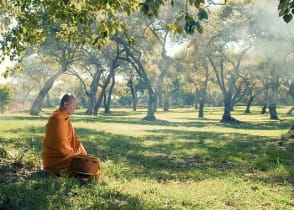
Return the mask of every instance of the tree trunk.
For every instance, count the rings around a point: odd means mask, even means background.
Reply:
[[[231,112],[232,108],[231,109],[232,103],[232,96],[229,94],[227,94],[224,99],[224,111],[221,122],[224,123],[238,123],[240,122],[231,116]]]
[[[163,106],[163,110],[164,112],[168,112],[169,110],[169,101],[170,100],[166,99]]]
[[[266,113],[267,105],[265,103],[262,108],[261,114],[265,114]]]
[[[151,87],[148,88],[149,94],[149,98],[148,107],[147,116],[144,117],[143,120],[150,121],[154,121],[156,120],[155,115],[156,110],[157,102],[156,94],[154,92]]]
[[[110,111],[111,101],[112,94],[115,84],[115,80],[114,73],[111,78],[112,78],[112,81],[110,89],[108,93],[108,95],[105,102],[104,106],[105,108],[105,112],[106,114],[110,114],[112,112]]]
[[[107,76],[107,77],[103,85],[101,92],[97,101],[95,105],[93,114],[96,116],[98,115],[98,112],[102,102],[103,97],[105,93],[106,89],[110,82],[110,80],[112,76],[112,74],[115,72],[110,72]],[[115,69],[111,70],[114,71],[114,70]]]
[[[88,115],[92,115],[94,111],[94,109],[96,102],[96,95],[98,88],[99,83],[102,72],[103,71],[99,70],[99,66],[96,65],[97,70],[96,71],[90,86],[90,90],[88,96],[88,100],[87,109],[85,114]]]
[[[128,82],[128,87],[130,88],[132,99],[132,103],[133,111],[136,111],[137,103],[137,96],[134,86],[133,81],[131,78]]]
[[[49,91],[52,87],[57,78],[65,72],[66,67],[64,67],[49,79],[46,82],[36,98],[35,99],[31,108],[30,109],[30,114],[33,115],[38,115],[40,113],[44,99],[47,95]]]
[[[277,104],[273,103],[269,105],[269,109],[270,117],[271,120],[278,120],[279,119],[278,116],[276,109],[276,105]]]
[[[162,98],[162,90],[160,89],[158,89],[158,107],[163,107]],[[160,88],[161,88],[161,87],[160,86]],[[165,100],[165,102],[166,102],[166,101]]]
[[[294,110],[294,106],[292,106],[292,107],[287,113],[288,116],[290,116]]]
[[[279,80],[279,76],[277,76],[277,73],[275,69],[274,68],[271,72],[271,76],[272,76],[271,80],[271,84],[272,94],[271,93],[269,100],[270,98],[269,107],[270,119],[273,120],[278,120],[278,116],[277,112],[276,105],[278,98],[279,84],[280,86]]]
[[[204,105],[205,105],[204,101],[200,101],[199,105],[198,118],[203,118],[204,116]]]
[[[292,126],[289,131],[290,137],[290,138],[294,138],[294,124],[292,124]]]
[[[251,113],[250,109],[251,107],[251,105],[254,99],[254,96],[250,96],[248,101],[246,107],[245,113]]]

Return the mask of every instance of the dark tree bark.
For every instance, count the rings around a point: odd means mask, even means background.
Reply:
[[[261,114],[266,114],[267,106],[265,103],[262,107]]]
[[[292,124],[292,126],[289,131],[290,137],[290,138],[294,138],[294,124]]]
[[[102,103],[103,98],[105,94],[106,89],[110,82],[111,77],[111,73],[110,72],[107,76],[107,77],[102,87],[101,92],[96,103],[94,107],[93,114],[93,115],[98,116],[98,112],[100,107]]]
[[[294,106],[292,106],[287,113],[288,116],[290,116],[294,110]]]
[[[253,101],[254,100],[254,96],[250,96],[248,101],[247,102],[245,113],[251,113],[250,109]]]
[[[163,110],[164,112],[168,112],[169,110],[169,99],[166,99],[163,106]]]
[[[294,83],[291,83],[290,87],[289,88],[289,94],[292,98],[294,101]],[[287,113],[287,115],[291,115],[294,110],[294,106],[292,106],[292,107]]]
[[[273,103],[269,105],[269,109],[270,117],[271,120],[278,120],[279,119],[278,116],[276,108],[276,104],[274,103]]]
[[[144,117],[143,120],[150,121],[154,121],[156,120],[155,115],[157,103],[157,98],[153,90],[151,90],[153,89],[149,90],[149,96],[148,107],[147,116]]]
[[[88,95],[88,101],[86,113],[88,115],[92,115],[94,113],[94,109],[96,102],[96,95],[98,88],[100,79],[103,72],[101,69],[101,65],[97,63],[95,63],[96,69],[96,71],[94,75],[91,83],[90,88]]]
[[[133,111],[136,111],[137,107],[137,96],[133,81],[133,80],[131,77],[130,80],[128,82],[128,84],[127,84],[130,89],[132,98],[132,105]]]
[[[109,114],[111,113],[110,109],[111,105],[111,100],[112,94],[115,84],[115,76],[113,73],[111,76],[111,82],[112,80],[110,88],[108,92],[108,96],[105,96],[105,101],[104,103],[105,111],[104,110],[105,114]]]
[[[232,108],[231,109],[232,103],[232,96],[228,94],[225,96],[224,103],[224,111],[221,121],[223,123],[237,123],[241,122],[231,116],[231,112]]]
[[[198,118],[203,118],[204,116],[204,109],[205,105],[204,101],[200,101],[199,106],[198,114]]]
[[[120,59],[124,60],[130,63],[135,69],[139,76],[143,79],[145,84],[148,91],[149,97],[148,105],[147,116],[144,117],[143,120],[150,121],[155,121],[156,119],[155,115],[157,103],[157,97],[155,92],[149,79],[142,63],[140,59],[141,59],[141,52],[134,49],[131,50],[128,44],[122,39],[118,37],[112,37],[113,40],[117,42],[123,46],[126,53],[126,57],[120,57]]]

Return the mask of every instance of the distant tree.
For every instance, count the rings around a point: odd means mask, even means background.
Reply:
[[[12,99],[14,95],[14,91],[12,87],[10,85],[6,85],[0,84],[0,111],[2,114],[5,110],[5,106],[9,104],[9,103]]]
[[[225,27],[214,26],[218,29],[216,32],[211,31],[216,35],[211,36],[207,45],[207,54],[208,58],[216,77],[217,83],[221,90],[223,96],[224,106],[224,111],[221,122],[226,123],[234,123],[239,121],[230,115],[234,104],[234,96],[237,92],[238,83],[240,79],[240,75],[244,69],[245,64],[241,65],[245,59],[245,55],[252,46],[250,36],[242,32],[247,29],[248,21],[248,17],[246,11],[248,5],[233,3],[226,6],[221,12],[219,16],[220,20],[218,20],[226,23]],[[230,11],[228,15],[226,11]]]

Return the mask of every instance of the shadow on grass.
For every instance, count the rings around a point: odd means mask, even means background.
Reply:
[[[225,177],[233,174],[242,177],[246,174],[254,174],[255,172],[268,173],[278,168],[282,167],[287,173],[281,175],[277,174],[270,174],[266,177],[251,177],[267,182],[282,183],[286,181],[294,183],[293,178],[294,172],[292,168],[294,164],[292,154],[294,149],[290,149],[285,150],[277,145],[273,140],[258,136],[250,135],[226,133],[221,134],[217,133],[167,130],[160,130],[160,135],[148,135],[142,138],[129,136],[113,135],[109,133],[99,132],[83,129],[78,129],[81,133],[89,135],[97,135],[94,139],[86,140],[88,136],[82,136],[84,144],[88,151],[99,156],[104,162],[111,161],[115,164],[125,166],[117,169],[117,171],[110,171],[108,175],[120,178],[127,178],[143,177],[153,179],[160,181],[175,180],[179,180],[183,181],[191,179],[196,180],[202,180],[211,177]],[[174,140],[170,140],[170,135]],[[126,166],[128,170],[124,170]]]
[[[278,167],[282,167],[289,173],[278,179],[273,178],[269,181],[280,182],[288,181],[293,182],[293,177],[294,173],[292,168],[293,164],[292,148],[285,150],[271,140],[263,137],[245,134],[204,132],[184,131],[169,129],[148,131],[151,133],[143,137],[136,137],[112,134],[84,128],[77,128],[76,130],[79,136],[89,153],[96,154],[104,162],[111,161],[115,164],[123,164],[131,169],[127,171],[111,171],[124,178],[140,177],[144,177],[152,179],[163,180],[177,179],[184,180],[188,179],[201,180],[209,177],[228,176],[233,173],[239,176],[250,173],[255,173],[256,171],[265,172],[272,170]],[[42,142],[44,129],[41,127],[31,127],[24,129],[12,129],[7,132],[31,133],[31,136],[24,136],[13,139],[1,139],[2,142],[15,148],[21,148],[22,151],[28,151],[40,155],[42,148]],[[260,129],[265,125],[252,125],[250,129]],[[184,125],[196,126],[197,123],[191,122]],[[247,125],[239,126],[245,129]],[[170,126],[174,126],[173,122]]]
[[[278,121],[274,120],[276,121],[271,121],[260,123],[254,123],[242,122],[238,124],[223,124],[224,127],[227,127],[237,129],[242,129],[259,130],[265,130],[290,129],[292,123],[288,121],[281,121],[283,120]]]
[[[123,194],[110,187],[104,182],[97,183],[96,181],[90,181],[87,183],[82,183],[78,180],[74,178],[64,176],[58,177],[54,175],[40,171],[36,171],[27,176],[15,179],[12,182],[8,180],[14,174],[19,173],[25,169],[21,167],[14,167],[10,175],[5,179],[4,174],[1,174],[0,185],[0,209],[6,210],[23,209],[36,209],[40,210],[51,209],[134,209],[143,209],[146,205],[137,198],[132,196]],[[6,169],[6,176],[8,170]]]

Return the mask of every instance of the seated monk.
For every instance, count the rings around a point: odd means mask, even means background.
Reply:
[[[49,117],[48,122],[46,125],[46,131],[45,136],[43,140],[43,149],[42,156],[43,166],[44,170],[50,171],[59,174],[59,172],[68,171],[68,168],[73,157],[80,155],[87,155],[87,153],[76,134],[71,122],[70,121],[69,116],[74,113],[77,105],[77,98],[72,94],[65,94],[61,100],[59,109],[55,110],[53,114]]]

